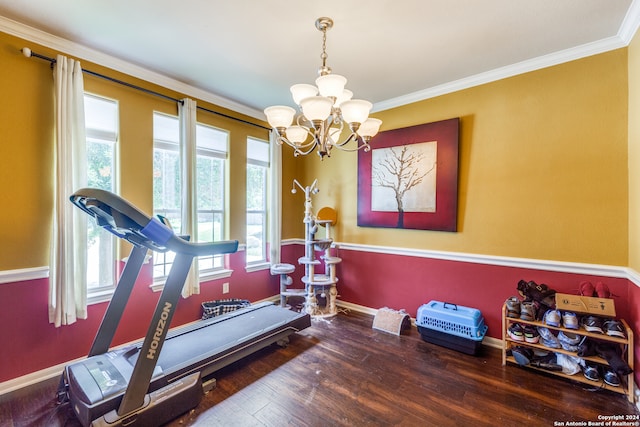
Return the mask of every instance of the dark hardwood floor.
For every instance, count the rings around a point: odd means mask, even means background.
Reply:
[[[499,349],[484,347],[478,356],[470,356],[422,341],[415,327],[400,337],[371,329],[373,317],[348,311],[330,320],[313,320],[312,327],[292,336],[288,348],[269,347],[218,372],[216,388],[208,393],[197,408],[176,418],[168,426],[391,426],[554,426],[562,423],[597,422],[604,415],[638,416],[636,408],[622,395],[534,372],[513,365],[502,367]],[[78,426],[67,406],[56,407],[53,399],[58,379],[52,379],[0,397],[0,426]]]

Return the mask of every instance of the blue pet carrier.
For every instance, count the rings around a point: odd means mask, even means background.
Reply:
[[[482,342],[487,330],[482,314],[478,309],[461,306],[451,303],[432,301],[419,307],[416,319],[416,325],[421,336],[424,341],[450,348],[467,354],[476,355],[481,346]]]

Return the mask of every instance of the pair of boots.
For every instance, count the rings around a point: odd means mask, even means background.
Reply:
[[[538,284],[533,281],[527,282],[523,280],[520,280],[517,285],[517,289],[519,293],[524,299],[526,301],[533,301],[540,306],[538,312],[545,312],[546,310],[555,306],[555,290],[551,289],[545,284]]]
[[[606,360],[613,371],[617,373],[621,377],[631,374],[633,370],[621,356],[621,350],[619,346],[614,344],[597,342],[589,339],[586,336],[579,345],[577,355],[581,357],[585,357],[598,355]]]

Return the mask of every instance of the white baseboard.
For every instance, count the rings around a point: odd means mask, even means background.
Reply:
[[[485,336],[483,340],[482,344],[487,346],[490,347],[501,349],[503,348],[503,341],[500,339],[487,336]]]
[[[376,315],[378,310],[368,307],[352,303],[342,301],[338,300],[336,303],[338,307],[340,307],[348,310],[352,310],[358,312],[375,316]]]
[[[10,380],[0,383],[0,396],[7,393],[56,377],[61,376],[66,365],[84,359],[83,357],[75,360],[67,362],[38,371]]]

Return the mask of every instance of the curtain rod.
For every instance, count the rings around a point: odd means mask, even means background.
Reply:
[[[167,100],[182,104],[183,101],[139,86],[95,72],[83,68],[82,72],[115,83]],[[196,106],[197,109],[223,117],[257,127],[267,130],[271,130],[270,128],[242,119],[199,106]],[[33,52],[30,48],[25,47],[20,50],[26,58],[35,57],[50,62],[52,67],[57,61],[56,59]]]

